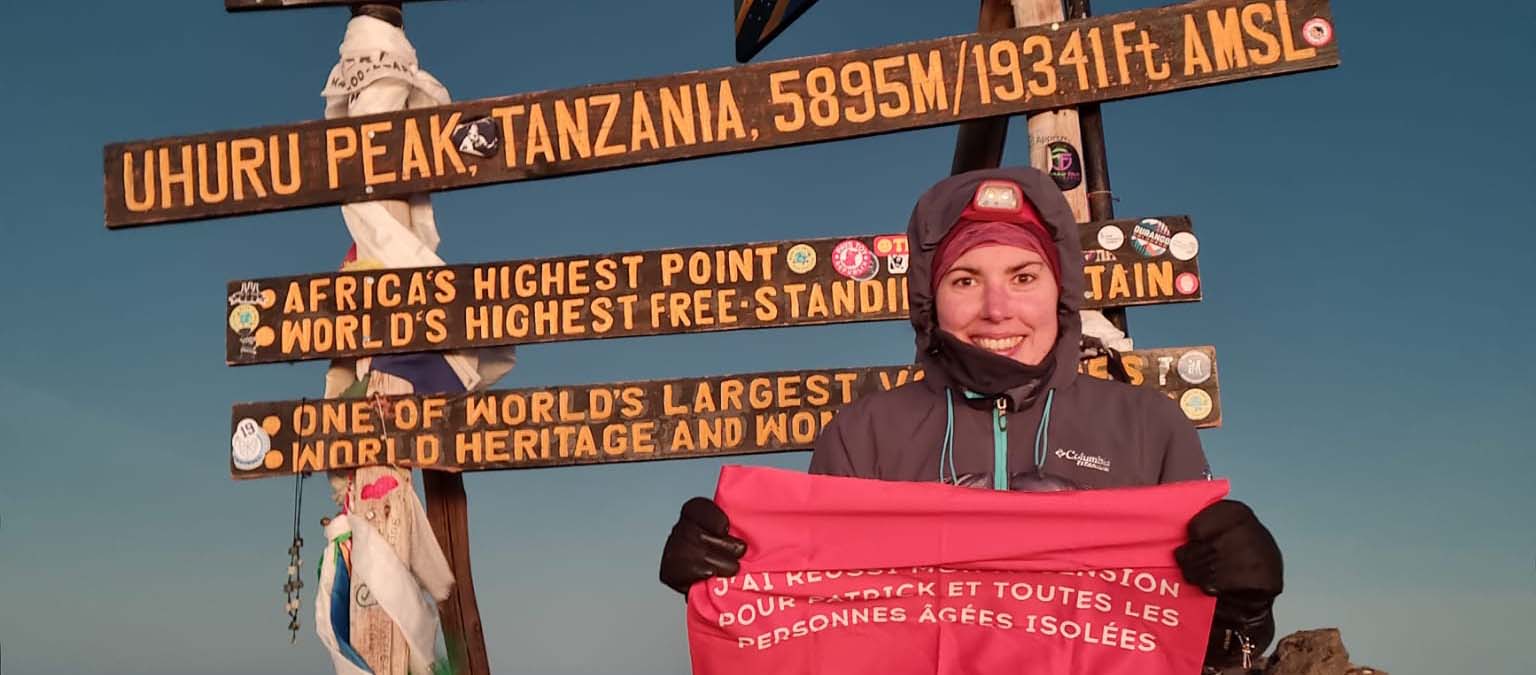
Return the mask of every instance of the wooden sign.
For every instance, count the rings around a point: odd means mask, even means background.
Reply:
[[[300,8],[329,6],[346,6],[364,4],[359,0],[225,0],[226,11],[231,12],[276,9]],[[390,0],[394,2],[419,2],[425,0]]]
[[[1338,65],[1327,0],[1202,0],[1190,3],[977,35],[968,35],[660,77],[509,96],[393,113],[108,145],[104,151],[106,225],[111,228],[383,198],[862,136],[1098,101],[1112,100]]]
[[[381,464],[454,471],[532,468],[806,450],[840,407],[866,394],[898,386],[922,374],[909,365],[808,371],[788,371],[577,386],[507,390],[436,396],[407,396],[387,399],[315,400],[237,404],[232,409],[231,473],[236,480]],[[1220,426],[1220,409],[1213,348],[1204,346],[1129,352],[1123,356],[1134,385],[1156,388],[1175,400],[1198,427]],[[1108,378],[1103,359],[1083,364],[1087,375]]]
[[[744,63],[748,61],[816,2],[816,0],[735,0],[735,55],[738,62]]]
[[[626,337],[905,319],[907,315],[907,237],[898,234],[768,242],[417,268],[377,270],[237,281],[227,285],[226,360],[230,366],[392,353]],[[1091,308],[1196,301],[1202,297],[1197,259],[1198,244],[1186,215],[1083,225],[1085,306]]]

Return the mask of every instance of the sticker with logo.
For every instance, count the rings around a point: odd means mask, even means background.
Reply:
[[[845,277],[861,281],[873,279],[878,270],[878,262],[875,256],[868,246],[857,240],[849,239],[841,242],[835,247],[832,253],[832,260],[835,271]]]
[[[491,157],[497,150],[500,144],[499,129],[495,121],[489,118],[481,118],[459,124],[451,134],[451,138],[461,153],[481,158]]]
[[[1167,251],[1170,238],[1170,230],[1164,221],[1148,218],[1140,221],[1135,227],[1131,236],[1131,242],[1134,249],[1144,257],[1158,257]]]
[[[1175,290],[1182,295],[1193,295],[1199,291],[1201,285],[1198,276],[1193,273],[1185,272],[1178,275],[1175,279]]]
[[[873,238],[873,248],[875,255],[882,257],[894,255],[906,255],[910,253],[908,241],[905,235],[882,235]]]
[[[909,256],[906,254],[892,254],[887,259],[887,267],[891,274],[898,274],[903,275],[907,273],[909,266]]]
[[[809,245],[802,243],[791,247],[786,254],[786,264],[791,271],[798,274],[803,274],[812,270],[817,262],[817,256],[815,250]]]
[[[1208,392],[1199,388],[1193,388],[1184,392],[1179,401],[1180,407],[1188,419],[1195,421],[1205,420],[1213,412],[1213,401]]]
[[[1203,352],[1195,350],[1184,352],[1179,358],[1177,364],[1177,371],[1182,379],[1191,384],[1201,384],[1209,380],[1213,373],[1211,358]]]
[[[240,304],[233,309],[229,316],[229,324],[232,330],[238,333],[247,333],[255,330],[260,325],[260,312],[253,304]]]
[[[1056,141],[1047,145],[1049,174],[1060,190],[1067,191],[1076,188],[1081,184],[1083,176],[1081,158],[1076,148],[1068,142]]]
[[[262,425],[252,418],[244,418],[237,423],[231,442],[232,460],[237,469],[244,470],[255,469],[263,463],[267,453],[271,448],[271,438]]]
[[[1180,232],[1172,235],[1169,241],[1168,250],[1175,259],[1182,261],[1192,260],[1199,252],[1199,242],[1195,235],[1189,232]]]
[[[1059,448],[1054,453],[1056,457],[1073,463],[1077,466],[1108,473],[1111,469],[1112,460],[1096,455],[1090,455],[1074,450]]]
[[[1312,47],[1323,47],[1331,42],[1333,34],[1333,28],[1330,22],[1323,18],[1317,17],[1305,22],[1302,27],[1302,36],[1304,41]]]
[[[1117,256],[1112,252],[1100,249],[1088,249],[1083,252],[1084,263],[1088,264],[1114,262],[1118,260]]]
[[[1106,225],[1099,230],[1097,234],[1097,241],[1102,248],[1109,251],[1117,250],[1124,244],[1125,238],[1124,232],[1118,226],[1112,225]]]

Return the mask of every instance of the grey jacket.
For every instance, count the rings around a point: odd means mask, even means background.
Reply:
[[[816,441],[810,467],[811,473],[906,481],[937,481],[958,474],[1016,475],[1034,470],[1090,488],[1148,485],[1208,477],[1208,466],[1195,429],[1173,401],[1152,390],[1077,375],[1081,326],[1078,314],[1084,287],[1078,228],[1060,191],[1047,175],[1028,168],[1005,168],[959,174],[937,184],[918,200],[907,229],[910,251],[908,282],[911,321],[916,334],[917,362],[924,367],[925,379],[860,398],[840,411]],[[1059,337],[1052,354],[1054,369],[1044,383],[974,399],[945,370],[939,358],[930,277],[933,254],[983,180],[1004,179],[1017,183],[1045,221],[1060,255],[1062,291],[1058,303]],[[953,451],[945,456],[946,437]]]

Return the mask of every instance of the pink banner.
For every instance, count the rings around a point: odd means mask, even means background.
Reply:
[[[738,576],[695,584],[688,596],[689,637],[694,675],[831,674],[929,675],[996,674],[1194,675],[1199,673],[1215,600],[1185,583],[1173,560],[1172,549],[1185,541],[1187,520],[1228,493],[1226,481],[1203,481],[1142,488],[1046,493],[1022,493],[811,475],[767,468],[729,466],[722,469],[716,500],[732,520],[732,533],[749,543]]]

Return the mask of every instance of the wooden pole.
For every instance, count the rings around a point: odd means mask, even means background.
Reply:
[[[1088,215],[1091,220],[1114,219],[1113,197],[1107,167],[1107,157],[1100,105],[1096,102],[1079,107],[1085,181],[1088,203]],[[1091,13],[1090,0],[1068,0],[1067,16],[1073,19],[1086,18]],[[1105,316],[1119,329],[1129,335],[1126,312],[1123,307],[1104,310]]]
[[[996,168],[1000,165],[1006,138],[1008,115],[974,120],[960,124],[957,132],[956,147],[951,171],[952,175],[983,168]],[[998,31],[1013,28],[1013,11],[1008,0],[981,0],[978,23],[978,32]]]
[[[455,584],[448,598],[439,605],[447,654],[456,675],[489,675],[488,656],[472,578],[467,517],[467,499],[462,474],[438,471],[423,471],[428,520],[455,577]]]

